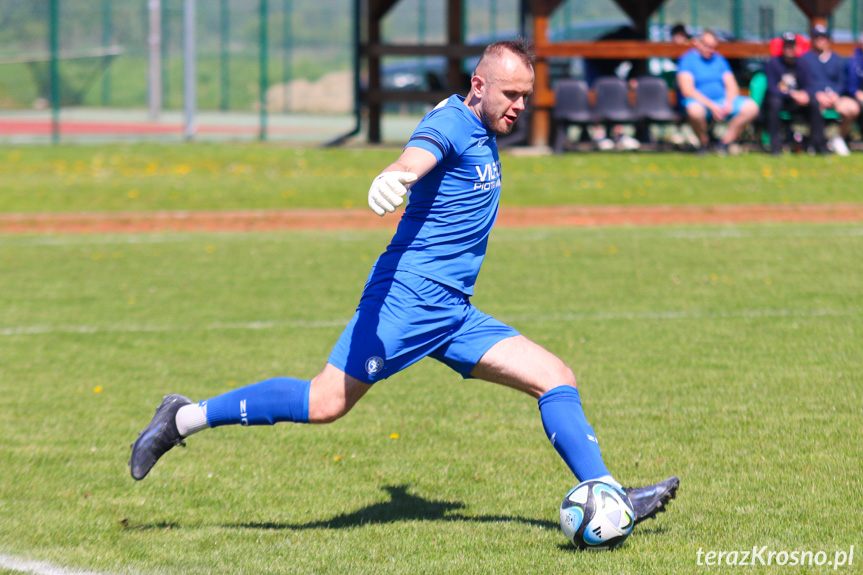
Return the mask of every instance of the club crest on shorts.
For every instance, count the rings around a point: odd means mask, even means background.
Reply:
[[[373,375],[379,372],[383,369],[384,365],[384,360],[380,357],[376,356],[372,356],[366,360],[365,365],[365,370],[369,375]]]

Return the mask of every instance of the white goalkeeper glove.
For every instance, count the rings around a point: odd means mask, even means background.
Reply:
[[[380,174],[372,182],[368,195],[368,205],[379,216],[384,216],[386,212],[391,213],[404,202],[403,196],[407,193],[407,187],[417,180],[417,175],[409,172],[402,172],[394,171]]]

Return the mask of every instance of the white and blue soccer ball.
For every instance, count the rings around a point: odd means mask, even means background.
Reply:
[[[617,548],[622,544],[633,530],[635,514],[628,497],[616,486],[597,480],[590,480],[581,483],[570,490],[563,500],[560,510],[560,522],[563,533],[577,548],[585,550],[608,550]]]

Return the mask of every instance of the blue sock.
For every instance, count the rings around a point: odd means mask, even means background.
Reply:
[[[211,427],[233,424],[248,425],[273,425],[279,422],[287,422],[308,423],[310,381],[288,378],[274,378],[234,390],[205,401],[207,421]]]
[[[578,390],[570,386],[559,386],[549,391],[539,398],[539,407],[546,434],[559,454],[580,482],[611,475],[602,460],[601,452],[593,428],[587,423],[583,410]]]

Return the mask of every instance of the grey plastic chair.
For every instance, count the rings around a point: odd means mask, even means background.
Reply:
[[[569,126],[575,125],[584,127],[594,122],[594,115],[589,100],[589,93],[587,84],[581,80],[563,79],[556,84],[554,89],[555,97],[555,106],[553,110],[552,117],[555,128],[553,143],[553,149],[556,154],[564,150],[567,139],[567,130]]]

